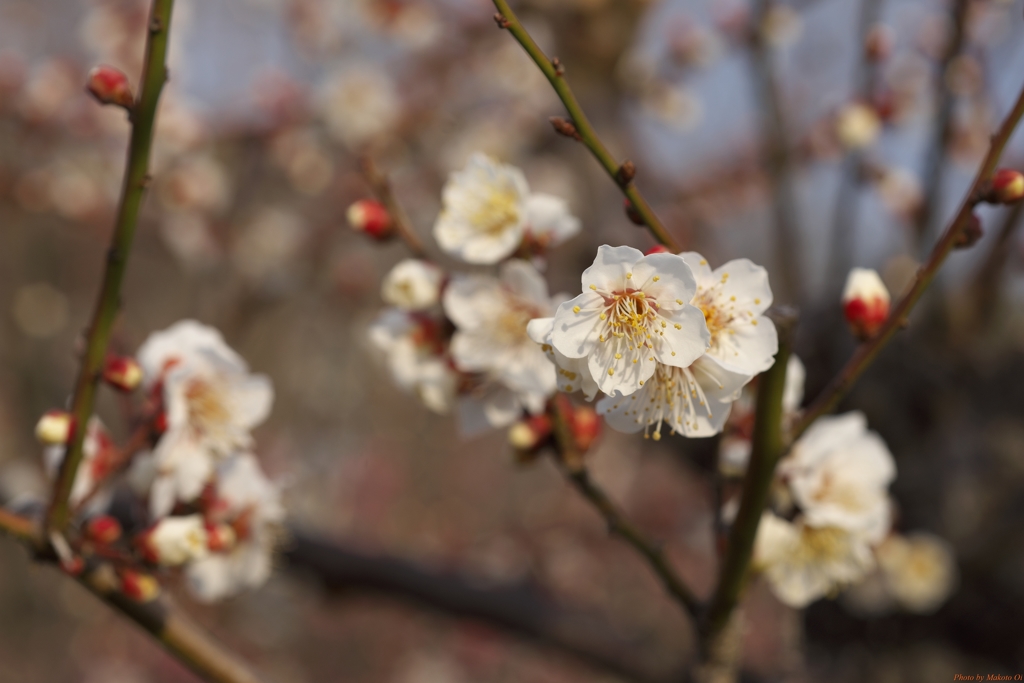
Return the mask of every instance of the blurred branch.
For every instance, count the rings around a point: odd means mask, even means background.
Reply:
[[[476,620],[505,629],[538,644],[569,655],[588,665],[633,681],[666,683],[679,677],[650,669],[640,651],[643,640],[640,636],[626,637],[618,633],[613,625],[596,613],[559,604],[538,585],[530,581],[487,585],[456,574],[428,570],[412,562],[393,557],[367,554],[293,530],[290,535],[291,543],[283,550],[283,558],[291,569],[311,573],[330,591],[339,593],[366,590],[405,600],[457,617]]]
[[[159,598],[146,602],[136,602],[120,592],[118,579],[108,564],[100,564],[81,573],[76,580],[112,607],[131,619],[150,634],[172,655],[209,683],[260,683],[260,679],[253,674],[244,663],[227,650],[201,627],[187,617],[167,598]],[[0,508],[0,530],[23,542],[39,561],[59,563],[57,555],[50,551],[40,551],[41,530],[35,522]]]
[[[756,0],[752,9],[752,20],[753,31],[750,37],[750,56],[757,97],[760,103],[764,155],[771,186],[775,252],[775,261],[780,285],[777,300],[791,302],[798,299],[801,291],[802,277],[801,250],[798,242],[800,233],[795,194],[792,184],[792,161],[790,157],[790,146],[772,50],[763,34],[766,16],[773,4],[772,0]]]
[[[924,174],[924,197],[914,225],[916,250],[923,251],[925,243],[930,236],[931,226],[941,207],[943,173],[947,156],[947,150],[953,134],[953,112],[955,97],[947,82],[948,67],[954,58],[962,51],[966,36],[967,16],[970,0],[954,0],[952,11],[952,31],[939,63],[936,90],[938,101],[936,121],[932,129],[932,137],[928,144],[926,164]]]
[[[1024,216],[1024,202],[1017,202],[1006,213],[998,233],[981,265],[978,269],[969,290],[972,304],[969,308],[973,313],[973,326],[976,330],[985,328],[990,322],[998,300],[999,285],[1011,253],[1011,240],[1020,227]]]
[[[864,156],[860,149],[855,149],[846,154],[842,165],[833,213],[832,226],[832,248],[828,267],[830,273],[827,296],[832,297],[832,290],[840,288],[849,268],[853,242],[853,232],[857,226],[862,186],[862,168]],[[874,98],[878,70],[865,46],[868,34],[880,15],[883,0],[861,0],[857,46],[859,53],[853,76],[855,92],[854,98],[867,103]]]
[[[492,0],[499,13],[494,16],[500,28],[507,29],[520,44],[544,74],[563,103],[571,119],[571,123],[553,121],[560,133],[576,138],[585,145],[620,188],[638,215],[657,240],[674,252],[680,251],[680,247],[666,229],[633,182],[636,170],[632,162],[628,161],[619,164],[598,136],[564,77],[564,68],[555,57],[554,62],[548,58],[522,25],[506,0]]]
[[[130,113],[132,128],[120,205],[109,251],[102,286],[87,336],[86,349],[75,388],[71,411],[74,419],[74,428],[55,484],[46,522],[47,529],[61,531],[67,526],[70,516],[68,501],[83,454],[88,422],[93,412],[98,383],[106,357],[111,331],[121,305],[120,291],[137,223],[139,210],[144,192],[150,181],[148,170],[156,111],[161,91],[167,79],[166,58],[173,0],[153,0],[149,19],[145,60],[140,94]]]
[[[667,591],[684,609],[690,616],[696,619],[701,611],[702,605],[671,564],[660,545],[651,541],[627,519],[625,515],[599,486],[592,481],[583,464],[582,454],[578,451],[565,415],[566,410],[572,409],[563,395],[553,401],[554,406],[549,412],[552,418],[558,451],[555,461],[566,478],[591,504],[604,519],[611,534],[619,536],[640,554],[658,577]]]
[[[774,318],[779,334],[779,349],[772,367],[759,377],[755,419],[750,460],[743,482],[738,512],[731,526],[718,582],[700,629],[700,642],[702,669],[698,676],[698,681],[733,681],[738,663],[738,646],[732,642],[739,635],[730,627],[749,570],[758,527],[767,504],[776,466],[783,452],[782,422],[783,416],[782,400],[786,381],[786,373],[796,319],[795,313],[787,312]]]
[[[360,158],[360,168],[375,197],[383,204],[391,218],[394,228],[416,258],[425,258],[427,254],[424,244],[416,234],[407,215],[395,198],[391,188],[389,178],[377,168],[373,160],[368,154]]]
[[[819,417],[833,409],[898,330],[904,326],[910,312],[934,278],[949,254],[962,231],[971,220],[974,208],[980,200],[981,191],[994,172],[1005,147],[1024,114],[1024,90],[1022,90],[1013,107],[992,139],[990,146],[974,179],[956,215],[934,247],[929,258],[918,270],[911,286],[891,312],[888,319],[876,336],[860,345],[842,369],[808,408],[795,426],[790,436],[794,441]]]

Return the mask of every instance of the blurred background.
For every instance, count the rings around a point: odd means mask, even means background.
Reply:
[[[549,463],[516,464],[502,431],[462,441],[452,419],[434,415],[396,388],[365,336],[380,307],[380,278],[407,253],[401,244],[376,246],[346,227],[345,209],[369,193],[357,160],[367,153],[386,174],[420,235],[429,239],[445,178],[478,150],[523,168],[532,189],[565,197],[584,224],[583,233],[550,255],[546,274],[553,291],[573,291],[599,244],[654,245],[623,213],[621,195],[581,145],[553,133],[547,117],[565,113],[546,82],[511,37],[495,29],[490,2],[470,0],[178,0],[148,196],[132,258],[115,347],[130,354],[149,333],[188,317],[213,325],[277,390],[272,417],[256,434],[259,457],[284,486],[294,536],[283,543],[278,570],[265,588],[215,606],[185,607],[277,682],[431,683],[679,679],[693,655],[690,625],[637,557],[613,538]],[[744,256],[768,267],[777,299],[802,311],[797,351],[808,367],[807,397],[813,397],[853,349],[837,303],[850,266],[877,268],[895,297],[961,200],[996,123],[1011,105],[1024,75],[1024,17],[1018,0],[532,0],[515,6],[540,45],[565,63],[567,76],[608,147],[638,164],[637,182],[678,241],[717,264]],[[782,606],[757,582],[747,596],[744,675],[751,681],[938,681],[960,673],[1024,673],[1024,268],[1019,209],[982,208],[983,239],[955,254],[906,331],[888,348],[843,406],[864,410],[897,459],[897,529],[931,531],[953,544],[961,576],[957,593],[934,615],[866,614],[840,601],[821,601],[802,613]],[[0,0],[0,501],[45,488],[33,426],[41,412],[64,404],[76,375],[76,350],[93,305],[118,194],[129,127],[123,111],[97,106],[83,91],[86,71],[99,62],[140,73],[147,5],[135,0]],[[0,543],[0,681],[138,683],[195,680],[144,635],[50,568],[36,568],[14,543]],[[608,431],[590,456],[594,476],[665,549],[700,593],[710,590],[714,568],[709,472],[714,470],[715,441],[668,439],[656,444]],[[107,394],[99,412],[117,435],[125,436],[119,405]],[[1018,134],[1002,164],[1019,167],[1024,153]]]

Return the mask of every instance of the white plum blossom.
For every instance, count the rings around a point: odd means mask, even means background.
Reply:
[[[935,612],[949,596],[956,586],[958,579],[956,561],[951,548],[943,539],[933,535],[919,532],[905,536],[891,535],[876,548],[876,555],[882,579],[888,594],[905,610],[926,615]]]
[[[551,338],[554,327],[554,317],[532,319],[527,325],[527,333],[533,341],[539,344],[551,363],[555,365],[557,387],[559,391],[570,393],[581,389],[588,401],[592,401],[598,392],[598,386],[591,373],[586,359],[569,358],[554,348]]]
[[[457,416],[460,433],[465,437],[473,437],[491,429],[500,429],[511,425],[522,417],[524,410],[535,415],[544,412],[546,397],[544,393],[515,391],[496,378],[484,376],[477,385],[464,389],[457,402]]]
[[[267,376],[251,374],[245,361],[226,344],[218,331],[192,320],[185,320],[150,336],[138,351],[137,357],[146,374],[146,387],[161,400],[167,428],[154,449],[155,478],[150,495],[150,511],[156,518],[168,514],[176,502],[187,502],[196,498],[212,475],[217,461],[250,446],[252,442],[250,431],[268,416],[273,398],[273,389]]]
[[[349,147],[359,147],[396,126],[402,114],[402,103],[393,80],[386,72],[363,64],[358,64],[341,68],[331,73],[321,87],[320,105],[329,134]]]
[[[388,366],[394,380],[402,389],[416,394],[431,411],[441,414],[450,412],[454,402],[458,376],[445,354],[445,343],[441,336],[441,321],[423,313],[411,313],[392,308],[383,310],[370,327],[368,336],[372,344],[385,354]]]
[[[646,438],[649,427],[653,429],[653,439],[660,440],[663,422],[675,432],[690,437],[713,436],[721,431],[729,414],[734,397],[750,379],[749,375],[734,372],[725,368],[705,355],[698,359],[689,368],[680,368],[659,363],[652,377],[638,391],[626,396],[616,394],[602,399],[596,408],[611,427],[619,431],[629,433],[644,430]]]
[[[446,288],[443,298],[444,311],[457,328],[451,342],[450,353],[457,369],[470,373],[484,373],[498,380],[520,397],[531,397],[523,401],[528,404],[540,404],[556,390],[556,374],[544,351],[528,334],[528,324],[532,319],[550,316],[555,306],[543,278],[532,265],[519,259],[502,264],[499,278],[479,275],[457,275]]]
[[[778,334],[773,322],[762,314],[771,306],[773,299],[766,270],[746,259],[735,259],[713,270],[705,258],[696,252],[686,252],[680,255],[692,270],[696,283],[696,293],[691,303],[704,313],[710,336],[709,356],[729,369],[752,376],[771,368],[778,349]]]
[[[857,411],[842,415],[825,417],[818,419],[793,446],[790,454],[779,466],[779,474],[787,484],[808,525],[816,527],[833,526],[862,534],[871,542],[879,542],[889,530],[891,513],[887,487],[895,479],[896,471],[894,460],[883,440],[875,433],[868,430],[865,416]]]
[[[267,479],[255,457],[248,453],[241,453],[218,463],[215,489],[212,501],[206,512],[206,522],[208,526],[228,525],[233,530],[231,546],[212,551],[203,558],[191,563],[187,569],[188,586],[193,594],[202,601],[214,601],[263,584],[271,574],[273,554],[281,533],[284,516],[278,487]]]
[[[473,154],[465,168],[452,174],[442,192],[443,207],[434,227],[434,237],[445,252],[468,263],[492,265],[513,254],[528,236],[545,246],[552,246],[574,235],[579,229],[579,221],[571,215],[565,201],[554,196],[531,192],[522,171],[512,166],[501,164],[482,154]]]
[[[427,309],[438,303],[444,278],[444,272],[437,265],[418,259],[405,259],[394,266],[383,281],[381,294],[384,301],[389,304],[408,311],[415,311]]]
[[[145,533],[143,543],[148,559],[159,565],[171,567],[180,566],[205,557],[208,553],[206,528],[202,515],[196,514],[180,517],[164,517]]]
[[[775,595],[784,603],[795,608],[802,608],[820,598],[837,594],[839,590],[864,578],[874,568],[874,559],[870,545],[862,534],[833,526],[814,527],[801,521],[789,522],[767,511],[763,516],[756,537],[753,566],[763,571]]]
[[[697,290],[692,271],[681,256],[665,253],[646,255],[633,248],[602,245],[593,265],[584,271],[582,278],[583,294],[560,305],[555,315],[552,344],[565,357],[575,359],[586,358],[590,372],[600,389],[611,396],[614,391],[626,396],[639,389],[655,372],[658,363],[681,368],[687,368],[708,349],[709,333],[700,310],[690,303]]]

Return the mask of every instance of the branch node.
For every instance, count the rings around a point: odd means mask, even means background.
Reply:
[[[549,119],[556,133],[573,139],[577,141],[581,141],[581,137],[575,125],[570,121],[562,117],[554,116]]]
[[[510,25],[509,20],[500,13],[495,13],[493,16],[494,21],[499,29],[508,29]]]
[[[632,182],[636,175],[636,166],[631,160],[625,160],[616,173],[616,180],[620,186],[627,187]]]
[[[556,76],[561,77],[564,75],[565,71],[564,65],[560,61],[559,57],[555,57],[552,61],[552,65]]]

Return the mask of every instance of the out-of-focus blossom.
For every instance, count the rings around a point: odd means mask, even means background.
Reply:
[[[363,199],[355,202],[349,206],[346,212],[346,217],[353,230],[363,233],[374,239],[383,241],[390,238],[393,233],[392,219],[386,208],[380,202],[370,199]]]
[[[554,327],[554,317],[532,319],[528,324],[527,332],[531,339],[538,344],[555,366],[557,389],[570,394],[578,390],[582,390],[587,400],[592,402],[598,391],[598,386],[589,369],[587,358],[568,358],[554,347],[551,340]]]
[[[696,252],[687,252],[680,255],[692,271],[696,280],[696,293],[691,303],[703,312],[710,335],[710,345],[707,354],[715,361],[732,371],[752,376],[771,367],[778,349],[778,334],[773,322],[763,314],[770,306],[773,300],[766,270],[746,259],[735,259],[712,271],[706,259]]]
[[[857,411],[842,415],[819,418],[793,446],[790,454],[779,466],[779,474],[788,485],[795,501],[802,511],[806,524],[816,527],[836,527],[859,533],[871,542],[879,542],[889,530],[891,512],[887,488],[896,476],[895,463],[883,440],[875,433],[868,430],[865,416]]]
[[[90,419],[83,447],[83,458],[77,470],[69,501],[74,506],[85,500],[112,472],[118,460],[119,451],[99,418],[94,417]],[[66,445],[60,443],[48,447],[44,453],[44,462],[47,472],[51,479],[55,479],[65,455]],[[103,507],[103,499],[97,499],[95,508]]]
[[[127,597],[137,602],[145,603],[156,599],[160,593],[160,584],[154,577],[148,574],[128,569],[123,569],[118,572],[118,577],[120,581],[120,590]]]
[[[96,543],[103,545],[108,545],[115,542],[121,538],[123,531],[121,524],[116,518],[108,515],[100,515],[90,518],[83,526],[83,533],[84,537]]]
[[[271,146],[272,157],[285,171],[293,187],[301,193],[311,196],[318,195],[328,187],[334,174],[334,166],[329,151],[312,130],[293,129],[285,132],[275,137]]]
[[[358,65],[344,68],[330,74],[321,89],[320,104],[323,117],[329,133],[342,143],[352,148],[358,147],[394,128],[402,115],[400,98],[391,77],[385,72],[369,66]]]
[[[876,185],[883,204],[893,213],[904,220],[910,220],[921,207],[923,199],[923,190],[919,180],[915,174],[905,169],[891,168],[884,170],[877,180]]]
[[[445,313],[457,328],[451,343],[451,355],[457,368],[465,372],[484,373],[499,380],[517,394],[534,397],[530,402],[543,401],[556,390],[555,372],[541,347],[527,334],[529,320],[551,316],[556,302],[548,295],[547,286],[542,276],[528,262],[513,260],[502,265],[499,278],[477,275],[455,276],[445,289],[443,304]]]
[[[249,222],[234,245],[233,261],[239,272],[249,280],[272,286],[279,286],[287,281],[291,267],[306,241],[310,230],[301,214],[289,207],[278,206],[263,209]]]
[[[1004,168],[996,171],[991,178],[989,188],[985,198],[988,202],[1005,204],[1014,203],[1024,198],[1024,175],[1017,170]]]
[[[841,144],[849,150],[858,150],[866,148],[876,141],[881,131],[881,122],[875,108],[860,102],[853,102],[842,107],[836,116],[835,125],[836,136]]]
[[[888,318],[890,306],[890,296],[888,291],[877,272],[870,269],[855,268],[850,271],[845,286],[842,298],[844,316],[853,334],[860,339],[869,339],[875,335]]]
[[[206,501],[206,523],[208,528],[217,529],[226,525],[232,533],[218,532],[224,539],[231,538],[229,542],[213,546],[209,554],[188,566],[187,575],[189,589],[200,600],[213,601],[262,585],[268,579],[272,570],[274,550],[281,536],[284,513],[278,487],[267,478],[253,454],[241,453],[219,463],[210,499]]]
[[[160,184],[159,195],[165,207],[177,211],[195,211],[213,214],[220,213],[229,206],[232,198],[232,190],[228,174],[222,163],[210,154],[203,152],[187,155],[177,160],[173,168],[165,173]]]
[[[396,309],[385,309],[369,328],[369,338],[373,345],[385,354],[388,366],[394,380],[402,388],[417,394],[429,410],[442,414],[450,412],[454,403],[458,375],[451,366],[445,352],[446,341],[443,337],[442,322],[434,317],[423,313],[410,313]]]
[[[167,428],[154,449],[157,472],[150,496],[150,509],[155,518],[165,516],[177,501],[187,502],[195,499],[213,474],[216,462],[250,446],[253,441],[249,431],[262,422],[269,413],[274,392],[267,376],[251,374],[245,361],[226,345],[219,331],[191,320],[184,320],[163,331],[152,334],[138,350],[137,357],[145,372],[147,388],[161,400]]]
[[[869,29],[865,37],[864,48],[864,52],[867,58],[874,62],[884,62],[892,53],[895,42],[895,35],[893,29],[888,25],[880,22],[872,25]]]
[[[680,131],[691,131],[699,125],[703,117],[703,106],[698,96],[688,88],[681,86],[658,82],[646,89],[641,100],[645,110],[651,114],[664,124]]]
[[[384,279],[382,286],[382,298],[386,303],[408,311],[424,310],[433,306],[439,302],[441,290],[445,275],[443,270],[434,264],[418,259],[407,259],[396,264]]]
[[[496,263],[516,251],[527,235],[549,247],[569,238],[579,230],[579,221],[569,213],[567,204],[563,200],[546,194],[531,193],[520,169],[498,163],[483,154],[475,154],[463,170],[452,174],[443,191],[443,209],[434,226],[434,235],[439,245],[448,253],[469,263],[482,264]]]
[[[593,265],[584,271],[582,278],[583,294],[560,305],[555,315],[552,345],[567,358],[587,358],[589,371],[601,390],[610,395],[615,391],[627,396],[639,389],[654,373],[658,363],[683,368],[688,367],[708,349],[709,333],[700,309],[690,303],[696,293],[694,274],[681,256],[663,253],[646,256],[634,248],[602,245]]]
[[[869,544],[861,534],[837,527],[816,527],[800,522],[789,522],[770,513],[764,513],[759,527],[755,545],[753,566],[763,571],[775,595],[784,603],[795,608],[802,608],[820,598],[837,594],[840,589],[864,578],[874,566],[874,558]]]
[[[163,216],[159,224],[160,236],[171,253],[187,267],[201,270],[213,266],[221,259],[222,251],[212,233],[208,220],[200,214],[192,213],[173,213]]]
[[[31,121],[52,121],[64,114],[72,101],[81,91],[81,75],[71,64],[60,60],[49,60],[31,69],[28,80],[22,88],[18,102],[18,109],[22,116]]]
[[[958,579],[956,561],[951,548],[942,538],[926,533],[916,533],[905,536],[891,535],[875,551],[884,582],[890,594],[903,609],[914,613],[927,614],[935,612],[955,589]]]
[[[208,554],[207,541],[207,533],[202,515],[195,514],[181,517],[165,517],[141,535],[138,542],[147,560],[155,564],[170,567],[177,567],[204,557]]]
[[[459,430],[464,437],[473,437],[492,429],[500,429],[511,425],[523,416],[524,411],[534,415],[539,415],[544,411],[545,398],[544,394],[532,391],[517,392],[506,385],[498,377],[483,375],[475,377],[471,385],[461,388],[457,403],[457,414]]]

